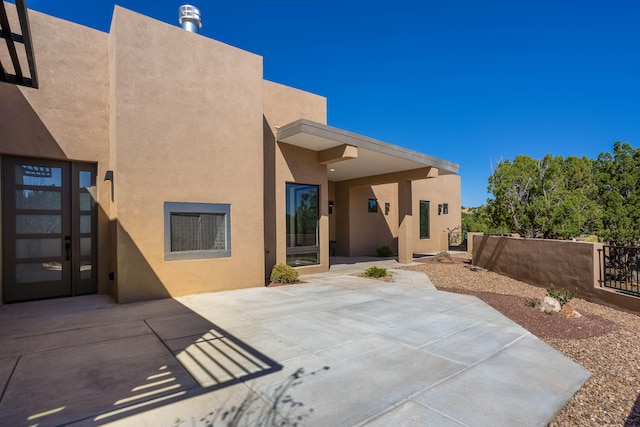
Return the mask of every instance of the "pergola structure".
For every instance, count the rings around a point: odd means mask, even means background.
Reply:
[[[15,3],[19,24],[19,33],[14,32],[17,28],[11,28],[5,4],[4,2],[0,0],[0,38],[4,38],[6,45],[6,51],[0,47],[0,82],[10,83],[29,87],[38,88],[38,82],[37,73],[27,9],[25,0],[16,0]],[[24,49],[16,48],[21,44]],[[24,74],[28,68],[28,75]]]

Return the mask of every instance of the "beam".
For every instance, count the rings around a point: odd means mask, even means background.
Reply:
[[[23,85],[25,84],[24,76],[23,75],[12,34],[8,20],[5,6],[3,1],[0,1],[0,28],[6,43],[8,51],[12,61],[15,73],[19,83]]]
[[[397,172],[366,177],[343,181],[338,182],[343,183],[350,187],[377,185],[398,182],[402,180],[409,181],[419,180],[429,178],[434,178],[438,176],[438,168],[426,167],[401,172]]]
[[[2,65],[2,63],[0,60],[0,81],[4,82],[8,82],[8,77],[4,68]]]
[[[28,16],[28,11],[26,5],[25,0],[16,0],[16,5],[24,44],[31,78],[31,86],[38,89],[38,81],[36,64],[33,49],[32,40]]]
[[[319,163],[326,165],[346,160],[353,159],[358,157],[358,148],[354,146],[345,144],[339,146],[319,151],[317,155]]]

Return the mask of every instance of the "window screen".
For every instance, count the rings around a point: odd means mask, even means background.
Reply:
[[[171,213],[171,252],[209,250],[226,250],[225,227],[225,214],[185,213]]]
[[[230,219],[230,205],[224,204],[175,203],[166,202],[164,210],[165,218],[165,260],[181,260],[226,257],[231,256]]]

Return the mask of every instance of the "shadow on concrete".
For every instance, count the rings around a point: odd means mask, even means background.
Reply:
[[[629,427],[640,426],[640,394],[639,394],[630,412],[624,425],[624,427]]]
[[[398,261],[398,257],[383,257],[361,256],[355,256],[351,257],[343,256],[331,256],[330,259],[330,266],[337,265],[352,265],[365,262],[388,261]]]
[[[64,425],[71,423],[98,425],[117,420],[273,373],[283,369],[280,364],[212,322],[172,299],[117,305],[107,296],[86,296],[74,298],[24,303],[0,307],[0,425]]]
[[[270,406],[265,406],[261,398],[253,392],[249,391],[239,405],[224,405],[200,417],[192,417],[188,420],[180,418],[175,420],[174,426],[202,426],[206,427],[218,425],[224,425],[230,427],[241,426],[270,426],[285,425],[298,426],[313,414],[314,409],[306,407],[304,403],[295,399],[292,394],[294,388],[302,384],[305,376],[316,375],[319,371],[329,370],[328,365],[318,370],[306,373],[302,367],[288,377],[287,381],[277,386],[265,399],[270,402]],[[280,416],[284,417],[289,422],[284,422]]]

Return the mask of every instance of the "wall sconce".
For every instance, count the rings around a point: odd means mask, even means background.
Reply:
[[[107,170],[105,174],[104,182],[105,181],[110,181],[111,187],[111,201],[114,202],[114,174],[113,170]]]
[[[442,204],[438,204],[438,215],[441,215],[442,214],[443,206]]]
[[[385,215],[388,215],[390,211],[390,204],[389,202],[385,202]]]
[[[329,214],[333,214],[334,201],[333,203],[333,201],[329,201],[328,204],[328,212]]]

